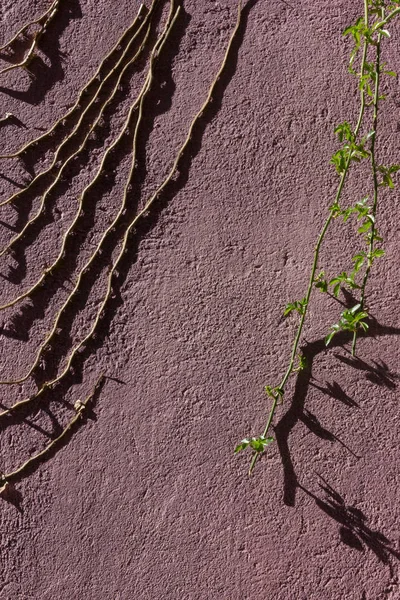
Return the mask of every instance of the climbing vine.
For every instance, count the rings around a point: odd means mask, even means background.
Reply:
[[[326,347],[338,332],[350,332],[352,339],[351,353],[355,356],[358,336],[368,330],[367,287],[375,260],[384,257],[383,240],[376,225],[380,191],[382,187],[394,188],[393,176],[400,170],[399,164],[386,165],[380,164],[376,155],[376,141],[379,131],[379,107],[384,98],[380,90],[382,76],[397,76],[381,62],[381,46],[384,38],[391,38],[387,27],[400,11],[400,2],[381,0],[364,0],[364,14],[355,23],[344,30],[343,34],[352,38],[354,45],[350,55],[349,72],[356,78],[360,97],[359,117],[354,127],[347,120],[337,125],[334,130],[341,146],[330,159],[336,170],[339,181],[334,201],[328,208],[328,214],[316,242],[308,284],[304,297],[289,303],[284,310],[285,318],[292,313],[297,314],[298,320],[287,368],[281,380],[277,384],[265,386],[265,393],[272,402],[263,433],[256,437],[243,439],[235,448],[235,454],[248,448],[252,453],[249,474],[251,474],[259,458],[274,440],[271,430],[278,406],[283,402],[287,384],[291,376],[307,367],[306,357],[299,350],[313,291],[316,289],[323,293],[331,293],[338,298],[342,288],[349,289],[353,294],[358,294],[352,306],[342,311],[336,323],[329,327],[325,339]],[[341,219],[344,223],[354,217],[358,222],[357,232],[363,244],[352,260],[353,265],[351,269],[328,278],[323,270],[319,271],[320,251],[333,220]],[[360,199],[352,206],[344,206],[342,202],[343,192],[352,166],[362,161],[369,161],[372,180],[373,197]]]

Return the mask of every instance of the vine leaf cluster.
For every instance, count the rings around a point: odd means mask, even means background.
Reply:
[[[122,263],[139,224],[146,216],[179,170],[180,162],[191,141],[194,129],[213,97],[216,86],[228,63],[232,45],[241,25],[242,5],[238,3],[237,19],[228,42],[221,65],[200,108],[192,119],[183,143],[178,150],[167,175],[154,192],[144,201],[132,197],[138,159],[139,146],[138,141],[147,107],[146,102],[157,78],[157,63],[164,54],[167,43],[178,25],[182,12],[178,0],[153,0],[149,9],[142,4],[135,19],[102,61],[94,75],[81,90],[74,105],[43,134],[18,149],[0,157],[4,160],[22,159],[31,151],[37,157],[51,146],[61,130],[61,141],[56,143],[50,165],[42,169],[27,186],[0,202],[0,208],[9,205],[16,207],[40,185],[42,186],[37,210],[0,252],[0,258],[12,254],[15,247],[40,221],[52,195],[68,174],[67,166],[84,153],[91,135],[99,130],[104,113],[116,99],[122,83],[132,68],[147,56],[147,72],[143,84],[130,104],[124,121],[113,141],[105,148],[98,168],[77,198],[74,217],[62,236],[58,254],[54,261],[45,267],[36,281],[16,296],[0,304],[0,312],[10,310],[24,300],[44,291],[50,282],[59,285],[56,274],[69,261],[68,244],[78,231],[78,227],[91,205],[89,201],[105,172],[115,150],[120,147],[128,135],[132,140],[130,151],[130,166],[116,214],[110,222],[104,224],[104,230],[88,258],[79,268],[66,299],[56,313],[31,362],[23,372],[1,381],[1,385],[19,385],[34,376],[56,348],[66,315],[88,285],[89,277],[106,254],[107,245],[113,238],[117,250],[106,266],[107,274],[100,301],[86,333],[68,352],[61,370],[41,383],[33,394],[0,411],[0,426],[5,427],[36,406],[38,402],[44,403],[56,395],[59,388],[74,371],[75,361],[96,337],[113,294],[113,286],[122,268]],[[16,468],[0,475],[0,492],[27,475],[35,465],[51,456],[57,446],[63,443],[77,425],[86,421],[89,406],[104,383],[105,374],[101,374],[86,400],[77,400],[74,405],[74,416],[57,437],[38,453],[24,461]],[[42,35],[57,12],[60,0],[56,0],[44,15],[36,21],[32,21],[19,31],[10,42],[22,35],[34,24],[38,24]],[[165,5],[169,5],[169,13],[162,26],[159,19]],[[38,32],[33,40],[38,43]]]

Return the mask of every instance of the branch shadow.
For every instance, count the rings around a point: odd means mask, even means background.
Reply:
[[[393,548],[393,544],[383,533],[368,526],[368,521],[366,515],[359,509],[345,502],[344,498],[319,474],[320,481],[319,486],[324,495],[323,499],[301,485],[298,486],[306,495],[314,500],[319,509],[340,525],[339,531],[340,539],[345,545],[363,553],[366,547],[373,552],[382,563],[388,564],[391,558],[400,559],[400,553]]]
[[[50,25],[45,35],[41,38],[38,49],[48,60],[48,64],[44,61],[42,57],[36,54],[29,65],[29,87],[25,90],[15,90],[8,87],[0,86],[0,92],[4,93],[16,99],[33,105],[37,105],[41,103],[55,83],[64,79],[64,71],[62,66],[63,56],[60,47],[60,39],[63,33],[68,26],[71,20],[80,19],[82,16],[79,0],[70,0],[66,3],[64,2],[60,3],[59,11]],[[16,40],[16,52],[15,56],[19,56],[19,51],[21,44],[21,40]],[[2,54],[1,58],[9,62],[13,63],[13,57]]]
[[[296,491],[299,486],[298,478],[294,466],[289,446],[290,433],[299,422],[303,422],[319,437],[332,441],[339,441],[336,436],[322,428],[315,417],[311,416],[305,407],[309,386],[313,386],[329,396],[338,400],[348,406],[354,407],[358,406],[355,400],[349,397],[337,382],[333,382],[324,386],[319,386],[312,381],[312,368],[314,359],[322,352],[326,352],[325,339],[319,339],[305,345],[302,350],[307,362],[306,368],[299,372],[297,377],[292,401],[287,411],[274,428],[276,439],[281,457],[283,468],[284,481],[283,500],[286,505],[295,506]],[[394,389],[399,376],[390,372],[386,364],[374,361],[368,363],[357,357],[352,358],[349,352],[349,358],[335,355],[348,364],[365,372],[368,379],[389,389]],[[400,335],[400,328],[382,325],[370,316],[368,321],[369,329],[365,337],[371,337]],[[348,332],[341,332],[333,338],[330,346],[334,348],[341,347],[352,339],[352,334]]]

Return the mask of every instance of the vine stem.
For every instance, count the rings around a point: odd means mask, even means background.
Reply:
[[[383,34],[379,33],[378,36],[376,50],[376,73],[374,93],[373,104],[373,122],[370,152],[373,178],[374,196],[372,210],[372,223],[369,242],[367,258],[367,265],[361,287],[360,310],[362,311],[364,308],[366,288],[372,264],[372,254],[374,247],[374,243],[376,227],[375,223],[378,204],[379,192],[378,174],[375,153],[376,134],[378,125],[379,97],[380,71],[381,39]],[[354,331],[352,346],[352,355],[355,355],[357,339],[357,331]],[[400,7],[398,11],[400,12]]]
[[[95,73],[86,83],[80,91],[76,100],[72,107],[69,110],[56,120],[54,124],[44,133],[23,145],[19,150],[9,154],[0,155],[0,159],[12,159],[22,155],[30,148],[36,145],[44,139],[48,138],[53,134],[57,127],[61,124],[78,109],[83,98],[88,92],[90,87],[98,80],[101,82],[102,78],[102,69],[107,62],[120,47],[127,35],[128,34],[136,29],[139,20],[141,20],[146,11],[145,5],[141,4],[139,8],[138,13],[132,24],[123,33],[111,49],[102,60]],[[152,8],[148,10],[151,12]],[[157,0],[153,3],[156,4]]]
[[[28,470],[38,463],[46,459],[63,440],[70,434],[72,430],[78,423],[83,421],[84,415],[89,405],[103,384],[106,375],[101,374],[97,380],[94,387],[89,395],[82,401],[78,400],[74,406],[76,413],[64,428],[60,434],[55,438],[42,450],[29,458],[20,466],[11,472],[0,475],[0,493],[4,492],[10,483],[20,480]]]
[[[180,161],[192,138],[193,131],[197,123],[212,100],[215,88],[226,67],[231,50],[232,45],[241,24],[242,8],[241,0],[239,0],[236,24],[232,32],[220,67],[210,87],[206,98],[190,125],[185,139],[176,156],[171,169],[165,179],[145,203],[143,207],[130,222],[123,236],[120,251],[111,268],[109,274],[106,294],[97,313],[93,326],[86,336],[71,352],[64,370],[52,380],[45,382],[36,394],[16,403],[0,413],[0,419],[37,399],[44,393],[46,389],[52,388],[64,378],[70,369],[73,359],[80,349],[93,335],[100,322],[101,314],[107,303],[111,293],[112,276],[117,270],[128,248],[129,237],[140,220],[147,215],[150,209],[166,186],[170,183],[177,171]],[[179,13],[179,6],[170,22],[169,29],[167,23],[165,36],[157,50],[159,54],[164,44],[165,40]],[[65,307],[65,303],[57,317],[57,321]],[[171,9],[175,5],[172,0]],[[101,246],[97,246],[96,254]],[[172,12],[170,12],[170,21]]]
[[[63,304],[56,317],[50,332],[46,336],[36,353],[35,359],[25,374],[17,379],[4,381],[0,381],[0,385],[13,385],[22,383],[28,379],[39,364],[44,350],[53,340],[57,331],[61,317],[79,291],[82,279],[85,273],[90,267],[101,251],[103,243],[107,236],[117,223],[124,209],[128,193],[127,186],[124,191],[123,202],[122,206],[112,223],[103,234],[99,243],[94,252],[81,269],[72,290]],[[172,10],[175,0],[171,1],[171,13],[162,34],[153,49],[151,54],[149,71],[140,93],[138,97],[130,109],[123,128],[117,138],[107,150],[105,154],[95,177],[85,191],[91,187],[98,178],[104,165],[105,157],[116,144],[124,133],[130,123],[133,112],[137,106],[141,105],[143,101],[143,97],[147,92],[153,76],[153,71],[154,61],[162,48],[165,39],[169,34],[179,13],[179,7],[173,19],[172,18]],[[78,210],[74,220],[67,231],[68,234],[77,221],[82,210],[83,200],[84,194],[82,194],[79,201]],[[54,264],[49,268],[47,268],[40,281],[54,268]],[[57,263],[60,259],[64,252],[64,243],[57,260]],[[133,157],[132,171],[134,169],[135,157]],[[12,302],[14,304],[22,297],[20,296]],[[136,146],[136,140],[137,132],[135,132],[134,142]],[[38,283],[36,283],[33,289],[37,289]],[[140,110],[140,121],[142,115]],[[11,305],[10,301],[7,306]],[[0,416],[4,414],[0,412]]]
[[[13,194],[5,200],[0,202],[0,207],[13,203],[20,198],[47,175],[50,174],[59,161],[61,153],[64,147],[68,145],[72,138],[79,134],[80,127],[84,122],[85,117],[97,101],[100,93],[119,68],[128,54],[132,46],[140,35],[151,19],[151,12],[149,11],[127,45],[118,61],[102,80],[95,94],[81,114],[77,122],[74,126],[72,130],[64,139],[56,149],[54,156],[49,166],[35,176],[26,187]],[[99,122],[108,103],[111,102],[118,88],[120,81],[119,77],[118,83],[114,88],[109,97],[102,101],[98,115],[92,124],[91,123],[84,139],[77,150],[70,155],[65,162],[58,167],[58,173],[53,173],[53,182],[45,194],[42,198],[40,209],[37,214],[40,215],[45,203],[47,193],[56,186],[61,177],[63,171],[70,161],[74,159],[84,147],[90,135]],[[0,258],[25,232],[26,226],[0,254]],[[144,10],[141,5],[140,11],[135,19],[135,23],[139,21],[143,18]],[[132,63],[140,54],[143,49],[143,43],[135,56],[130,62]],[[123,68],[127,69],[127,65]]]
[[[0,52],[2,51],[12,44],[21,35],[30,27],[34,25],[38,24],[45,20],[48,16],[59,3],[59,0],[55,0],[49,8],[41,15],[35,19],[26,24],[19,30],[17,32],[10,40],[0,47]]]
[[[399,7],[395,9],[379,22],[378,22],[374,25],[373,30],[375,31],[382,28],[383,27],[388,24],[388,22],[392,20],[394,17],[400,13],[400,7]]]
[[[25,32],[31,25],[37,24],[41,25],[40,29],[34,35],[30,48],[22,61],[16,64],[11,65],[1,70],[0,75],[8,72],[14,69],[21,68],[27,68],[31,60],[34,56],[34,51],[38,46],[41,38],[46,32],[48,27],[58,12],[60,4],[60,0],[55,0],[47,11],[42,16],[26,25],[13,37],[11,41],[0,49],[0,51],[11,44],[20,34]]]
[[[10,240],[10,241],[0,252],[0,258],[11,250],[15,243],[22,238],[33,224],[40,219],[45,207],[47,198],[61,180],[63,173],[70,163],[82,152],[89,138],[99,123],[105,111],[114,98],[117,92],[121,81],[125,73],[136,61],[140,56],[144,49],[148,40],[151,26],[151,21],[147,27],[147,31],[143,41],[138,50],[133,57],[123,68],[120,73],[109,96],[103,100],[99,109],[100,111],[90,126],[79,146],[60,166],[58,173],[54,173],[54,178],[50,186],[46,189],[41,197],[41,201],[37,210],[34,216],[30,218],[20,232]],[[88,105],[82,114],[77,124],[72,132],[58,148],[52,163],[48,169],[40,174],[29,184],[32,185],[38,178],[51,171],[53,167],[57,162],[58,155],[60,151],[77,131],[86,114],[98,97],[97,94]],[[138,30],[137,34],[132,38],[123,54],[118,62],[103,80],[102,85],[106,83],[114,74],[117,69],[119,68],[135,40],[137,35],[141,30],[142,25]],[[21,194],[21,191],[5,201],[0,203],[0,207],[9,202]],[[146,24],[146,20],[143,20],[142,26]]]
[[[265,438],[271,426],[276,410],[280,396],[284,393],[285,386],[289,378],[293,371],[296,355],[307,315],[309,303],[315,280],[315,276],[318,264],[320,248],[330,224],[335,214],[331,211],[323,226],[314,249],[314,257],[305,299],[304,307],[293,344],[288,367],[280,383],[277,388],[282,394],[275,393],[274,398],[263,433]],[[351,161],[351,153],[349,153],[339,184],[335,199],[335,205],[339,203]],[[354,132],[354,138],[356,139],[360,131],[365,109],[365,92],[364,87],[361,87],[360,95],[361,101],[359,116]],[[364,40],[361,64],[361,70],[360,79],[364,76],[367,57],[367,52],[369,44],[367,37],[365,35]],[[256,451],[253,456],[250,464],[249,475],[251,475],[254,469],[261,452]],[[368,8],[368,0],[364,0],[364,10],[365,28],[368,28],[369,13]]]

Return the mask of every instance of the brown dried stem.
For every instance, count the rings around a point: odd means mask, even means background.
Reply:
[[[241,2],[238,3],[238,15],[236,25],[232,33],[220,68],[215,78],[212,83],[205,101],[191,123],[185,141],[179,150],[169,173],[163,182],[146,202],[143,208],[132,220],[129,224],[123,237],[120,251],[110,268],[108,277],[107,290],[90,331],[75,347],[68,358],[67,363],[63,371],[54,379],[43,384],[41,388],[35,395],[31,397],[16,403],[0,414],[0,418],[30,403],[39,397],[48,389],[54,386],[62,380],[68,373],[74,357],[79,351],[85,343],[91,339],[96,329],[100,322],[102,313],[111,295],[112,277],[117,270],[124,254],[127,250],[129,236],[134,229],[138,222],[149,210],[159,195],[171,181],[177,170],[179,163],[191,140],[193,129],[203,114],[204,111],[212,100],[213,93],[218,81],[224,70],[228,59],[232,44],[240,26],[241,18]],[[98,246],[95,251],[96,254],[100,246]],[[133,174],[131,169],[130,177]],[[61,311],[65,309],[65,303],[64,306]],[[57,317],[57,323],[60,314]]]
[[[61,166],[53,181],[41,197],[41,201],[38,209],[34,216],[29,219],[23,228],[0,252],[0,257],[10,251],[16,242],[22,238],[26,232],[40,217],[43,212],[46,202],[47,197],[60,181],[63,173],[70,162],[76,158],[84,148],[90,136],[100,121],[105,110],[115,97],[122,79],[127,70],[135,63],[142,53],[145,47],[149,37],[151,27],[151,23],[147,25],[146,34],[140,47],[133,57],[124,67],[120,73],[112,91],[109,97],[105,99],[100,107],[100,112],[89,128],[83,140],[77,150],[71,154]],[[118,62],[103,81],[102,86],[111,78],[115,71],[123,61],[130,49],[136,38],[136,34],[129,43],[125,51]],[[78,128],[88,110],[96,100],[97,94],[82,114],[75,130]],[[74,132],[73,131],[59,148],[59,150],[70,140]],[[8,202],[20,194],[18,193],[7,201]],[[57,154],[54,159],[53,164],[57,161]],[[146,19],[141,27],[147,23]],[[141,28],[137,32],[139,35]],[[47,172],[53,167],[50,167]]]
[[[105,375],[101,374],[90,394],[82,401],[78,400],[74,406],[76,413],[60,434],[55,438],[41,451],[28,459],[20,466],[11,472],[0,475],[0,493],[6,492],[9,484],[22,479],[24,475],[32,469],[36,465],[42,462],[51,456],[55,449],[71,432],[76,425],[83,422],[84,416],[87,409],[96,394],[104,382]]]
[[[46,32],[51,22],[58,12],[60,4],[60,0],[54,0],[49,9],[38,18],[31,21],[25,25],[16,33],[12,39],[0,48],[1,51],[12,45],[20,35],[26,34],[26,33],[31,26],[37,25],[41,26],[34,35],[30,46],[22,61],[19,63],[8,66],[0,71],[0,75],[18,68],[27,68],[34,56],[35,51],[39,44],[40,40]]]
[[[47,168],[34,177],[26,187],[12,195],[4,201],[0,202],[0,207],[13,202],[22,196],[34,185],[44,177],[49,174],[57,163],[60,154],[63,148],[68,144],[78,131],[86,115],[90,109],[95,103],[101,91],[115,71],[120,65],[127,53],[147,22],[148,14],[145,20],[136,32],[119,60],[112,70],[107,75],[98,88],[94,96],[82,113],[78,121],[75,125],[72,130],[57,148],[51,163]],[[85,138],[83,146],[82,145],[66,160],[72,159],[80,152],[94,128],[100,119],[108,100],[112,101],[112,96],[104,102],[101,108],[101,113],[94,123],[90,126],[87,137]],[[60,172],[59,172],[50,188],[57,184],[60,177]],[[62,169],[67,163],[63,163],[60,167]],[[115,89],[114,94],[116,93],[117,89]],[[134,20],[137,21],[138,17]],[[5,248],[2,255],[6,250]]]
[[[43,140],[50,137],[59,125],[76,111],[79,107],[82,99],[88,91],[90,86],[98,79],[104,65],[109,59],[119,48],[124,39],[129,32],[136,29],[138,22],[142,19],[146,9],[144,5],[142,4],[139,9],[138,14],[130,26],[124,32],[109,52],[103,59],[95,73],[91,78],[84,86],[79,93],[77,99],[72,107],[57,120],[46,132],[23,146],[17,151],[11,154],[4,155],[0,155],[0,159],[7,159],[16,158],[22,155],[30,148],[36,145]],[[159,0],[155,0],[156,3]]]
[[[95,185],[98,181],[102,173],[106,159],[118,144],[127,130],[133,113],[140,101],[141,94],[145,91],[147,79],[141,91],[135,102],[131,106],[127,117],[119,134],[112,144],[108,147],[103,156],[95,176],[92,180],[82,191],[78,201],[78,209],[73,220],[63,236],[61,248],[57,257],[43,272],[39,278],[32,286],[15,298],[7,303],[0,305],[0,311],[10,308],[29,296],[34,292],[41,287],[47,276],[53,273],[56,268],[60,265],[64,257],[67,242],[82,214],[84,206],[84,201],[88,193]],[[32,224],[39,216],[38,214],[28,222],[28,226]],[[22,233],[22,232],[11,241],[15,243]],[[0,256],[6,251],[10,249],[10,245],[1,252]],[[143,43],[147,41],[147,35]],[[134,56],[131,62],[135,60]],[[130,66],[128,63],[127,68]]]
[[[31,290],[37,289],[42,282],[45,276],[61,261],[66,241],[67,238],[78,219],[82,210],[83,198],[88,189],[93,186],[103,170],[103,166],[106,156],[122,137],[129,125],[134,110],[138,105],[140,109],[134,136],[134,149],[129,180],[131,180],[136,160],[136,146],[138,130],[142,115],[143,99],[150,87],[153,77],[153,68],[155,60],[161,50],[165,40],[170,32],[179,12],[179,7],[174,17],[170,16],[159,39],[154,47],[151,55],[149,71],[146,80],[138,97],[130,109],[127,118],[121,131],[118,137],[105,153],[101,164],[95,177],[85,190],[80,199],[77,215],[64,237],[64,242],[60,253],[55,265],[45,270],[42,276]],[[104,241],[109,234],[117,224],[126,207],[129,184],[127,184],[124,191],[122,203],[117,215],[111,224],[103,234],[95,250],[88,261],[84,265],[79,274],[73,289],[70,293],[56,316],[52,329],[40,346],[37,352],[35,360],[25,375],[18,379],[6,381],[0,381],[0,384],[7,385],[12,385],[21,383],[27,380],[38,365],[44,350],[51,342],[55,336],[57,331],[60,319],[73,300],[79,289],[83,277],[85,273],[90,267],[100,252]],[[21,296],[9,303],[6,307],[14,304],[21,299]],[[171,4],[171,10],[174,6],[174,0]],[[52,384],[56,383],[55,379]]]

